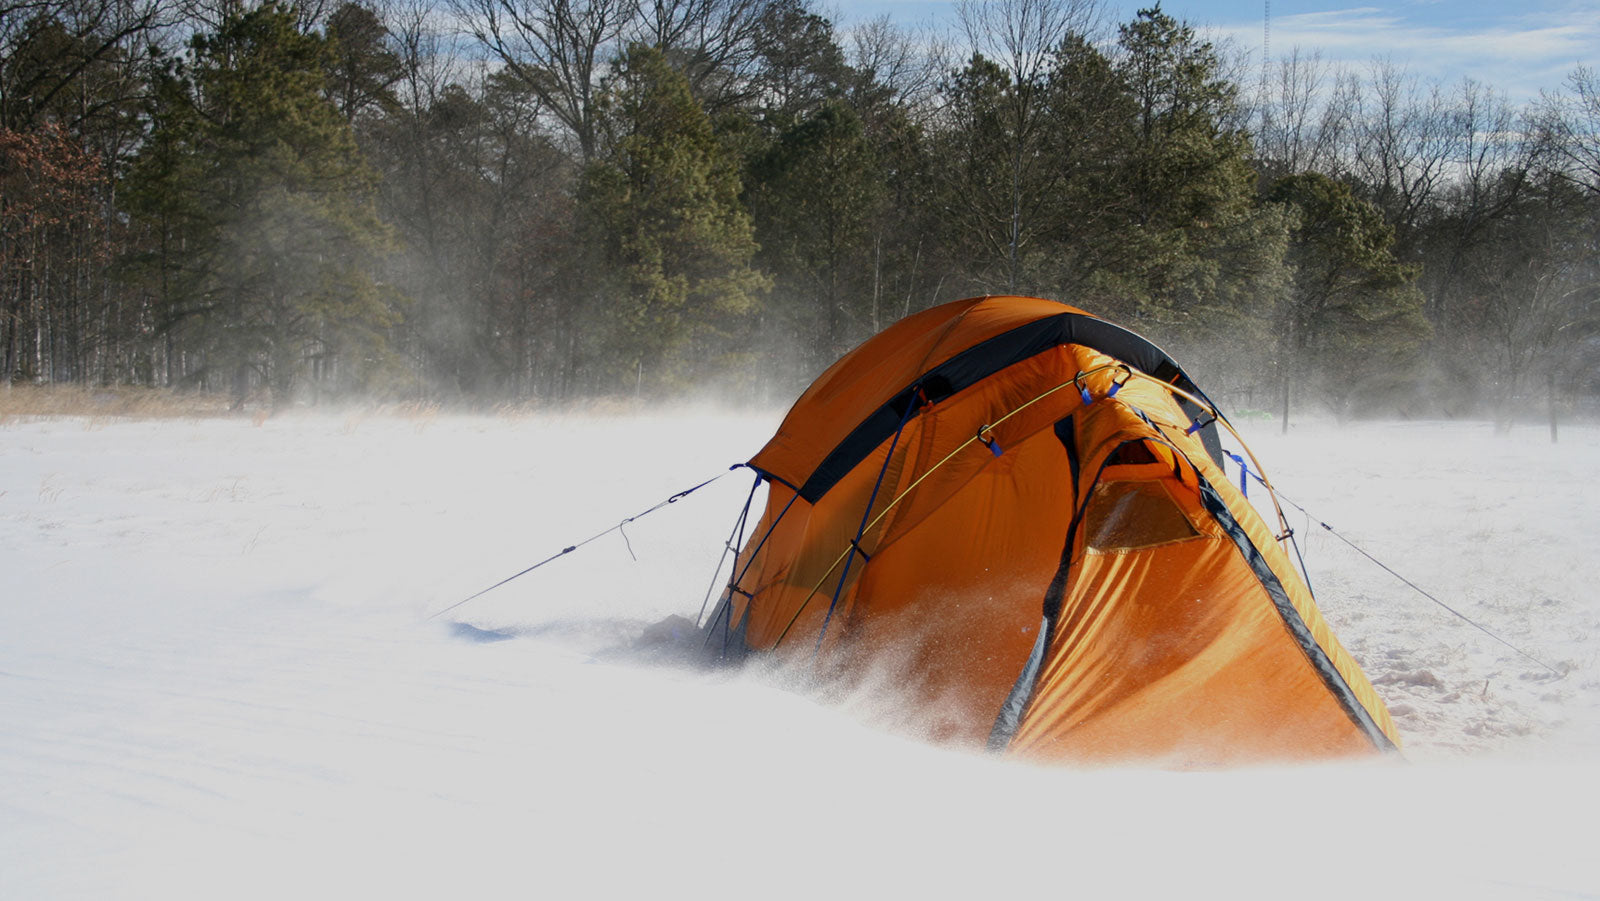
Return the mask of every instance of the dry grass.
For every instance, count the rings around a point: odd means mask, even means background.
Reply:
[[[126,386],[92,387],[73,385],[36,386],[32,385],[12,385],[0,388],[0,423],[15,419],[63,417],[160,419],[167,418],[204,418],[230,415],[227,398],[218,395]]]
[[[431,426],[441,415],[458,414],[483,415],[501,419],[518,420],[576,411],[588,416],[636,416],[656,408],[655,402],[626,396],[605,396],[564,404],[532,399],[518,402],[482,403],[427,400],[374,400],[291,406],[286,410],[274,411],[263,392],[249,397],[242,408],[234,408],[229,394],[127,386],[93,387],[78,385],[46,385],[16,384],[0,387],[0,424],[21,419],[86,418],[93,423],[121,419],[178,419],[233,418],[248,419],[258,426],[280,413],[309,412],[345,415],[352,429],[368,419],[396,419],[413,421],[420,430]]]

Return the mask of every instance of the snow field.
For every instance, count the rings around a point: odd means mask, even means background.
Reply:
[[[1541,430],[1495,436],[1486,425],[1453,423],[1258,426],[1246,435],[1282,491],[1431,593],[1568,674],[1559,679],[1428,602],[1290,508],[1322,609],[1396,712],[1411,762],[1208,773],[1043,769],[932,747],[893,729],[884,697],[819,700],[766,673],[706,674],[655,664],[627,647],[648,624],[670,614],[694,617],[750,479],[741,471],[476,601],[431,621],[428,615],[752,455],[778,418],[688,409],[652,417],[400,418],[305,414],[268,421],[119,422],[67,419],[0,423],[0,898],[821,896],[875,892],[943,897],[1072,891],[1095,898],[1179,892],[1209,896],[1564,897],[1600,894],[1592,811],[1600,805],[1600,688],[1596,493],[1589,483],[1599,429],[1567,429],[1555,446]]]

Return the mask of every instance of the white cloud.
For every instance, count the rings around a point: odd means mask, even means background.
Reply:
[[[1388,57],[1421,76],[1453,82],[1468,76],[1504,91],[1516,101],[1536,97],[1540,89],[1555,89],[1575,66],[1600,60],[1600,10],[1587,9],[1512,15],[1484,27],[1451,27],[1443,15],[1429,23],[1401,15],[1396,10],[1367,6],[1275,17],[1271,24],[1271,46],[1275,58],[1296,47],[1308,52],[1319,51],[1329,60],[1362,67],[1374,57]],[[1216,25],[1211,31],[1244,47],[1261,47],[1261,22]]]

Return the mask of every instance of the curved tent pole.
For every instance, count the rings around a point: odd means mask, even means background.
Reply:
[[[736,554],[734,564],[730,572],[730,579],[726,588],[730,592],[744,593],[748,597],[753,597],[752,593],[741,591],[737,586],[741,583],[768,540],[801,495],[795,492],[784,507],[762,535],[755,547],[745,559],[743,570],[739,568],[739,555]],[[770,478],[766,478],[770,485],[774,481]]]
[[[919,383],[913,387],[900,422],[893,436],[883,464],[878,474],[864,510],[862,518],[855,537],[850,543],[851,548],[865,559],[869,559],[859,545],[867,529],[872,510],[887,471],[893,460],[895,451],[904,429],[915,411],[922,407],[916,402],[919,397],[924,397]],[[819,652],[854,560],[854,555],[850,555],[846,560],[821,628],[813,654]]]
[[[959,445],[928,469],[897,495],[859,532],[858,536],[873,528],[903,499],[927,478],[964,450],[975,443],[988,446],[984,436],[1009,419],[1062,390],[1074,387],[1082,392],[1084,378],[1109,370],[1124,370],[1130,378],[1144,379],[1190,401],[1224,425],[1260,469],[1259,463],[1248,446],[1213,404],[1180,388],[1118,362],[1105,364],[1078,373],[1073,379],[1060,383],[1023,403],[995,421],[980,428],[976,434]],[[774,647],[781,645],[800,616],[838,566],[859,550],[853,541],[838,556],[803,600],[775,642]],[[1281,506],[1277,502],[1275,490],[1262,473],[1257,478],[1273,496],[1275,508],[1287,531],[1287,526]]]
[[[992,423],[985,425],[975,434],[959,445],[939,461],[931,466],[889,502],[882,511],[867,524],[865,531],[873,528],[903,499],[913,491],[927,478],[968,447],[975,443],[984,444],[984,436],[1009,419],[1059,391],[1074,386],[1075,381],[1068,381],[1054,387],[1020,405]],[[781,644],[805,608],[816,595],[832,573],[856,549],[852,546],[846,548],[834,561],[802,602],[774,644],[774,648]]]
[[[731,550],[734,554],[734,561],[730,571],[730,577],[737,571],[739,552],[742,547],[744,530],[754,495],[762,481],[762,476],[757,472],[746,501],[727,539],[696,619],[697,628],[704,618],[710,597],[716,586],[723,562]]]

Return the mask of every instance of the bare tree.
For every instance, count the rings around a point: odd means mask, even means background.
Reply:
[[[931,35],[916,34],[898,26],[886,15],[868,20],[849,29],[848,61],[863,83],[875,85],[888,91],[892,103],[906,110],[930,108],[943,71],[948,65],[947,47]]]
[[[1416,228],[1447,174],[1451,145],[1450,125],[1445,96],[1437,84],[1425,85],[1389,60],[1377,60],[1372,64],[1366,89],[1357,110],[1353,166],[1356,175],[1372,191],[1372,197],[1398,231],[1402,259],[1412,258]]]
[[[511,71],[569,131],[585,164],[593,158],[597,144],[597,97],[599,72],[638,12],[637,0],[449,0],[450,7],[467,31]]]
[[[1434,229],[1435,257],[1443,264],[1430,266],[1424,275],[1434,318],[1450,336],[1469,324],[1457,321],[1451,314],[1476,255],[1486,251],[1485,244],[1496,236],[1488,230],[1492,224],[1512,211],[1530,187],[1530,179],[1552,144],[1540,136],[1541,130],[1515,110],[1503,95],[1470,78],[1462,81],[1450,96],[1444,114],[1448,150],[1444,177],[1435,206],[1439,222]]]
[[[97,114],[103,103],[126,103],[133,94],[110,95],[95,84],[93,91],[79,90],[91,76],[100,76],[109,68],[125,68],[143,58],[143,52],[171,22],[173,9],[169,0],[43,0],[39,2],[9,3],[0,8],[0,128],[29,129],[49,119],[61,119],[77,130],[83,120]]]
[[[1354,79],[1346,77],[1321,57],[1320,53],[1303,54],[1298,47],[1272,67],[1267,96],[1262,105],[1256,130],[1256,151],[1271,176],[1279,177],[1315,171],[1336,175],[1341,168],[1340,151],[1347,138],[1359,89]]]
[[[685,75],[694,94],[711,114],[748,98],[750,70],[759,58],[756,43],[763,15],[773,0],[642,0],[637,21],[628,37],[663,51],[671,62]]]
[[[1486,357],[1495,364],[1496,381],[1491,390],[1497,402],[1496,418],[1500,428],[1508,428],[1532,400],[1539,381],[1545,382],[1551,408],[1551,434],[1554,441],[1557,384],[1571,379],[1580,348],[1600,333],[1600,233],[1600,204],[1571,182],[1556,177],[1533,187],[1509,213],[1492,224],[1496,235],[1466,262],[1475,283],[1476,328],[1486,342]]]
[[[1561,161],[1560,165],[1570,178],[1584,185],[1590,192],[1600,194],[1600,72],[1588,67],[1579,67],[1568,76],[1566,92],[1545,98],[1546,119],[1556,140],[1555,149]]]
[[[1012,147],[1009,164],[1010,211],[1006,240],[1008,290],[1017,291],[1021,278],[1021,252],[1035,230],[1025,211],[1029,195],[1042,196],[1047,192],[1033,190],[1031,171],[1037,163],[1032,144],[1043,127],[1044,94],[1055,53],[1071,35],[1091,35],[1100,23],[1101,9],[1095,0],[959,0],[956,14],[970,48],[999,64],[1009,74],[1010,84],[1001,112]]]

